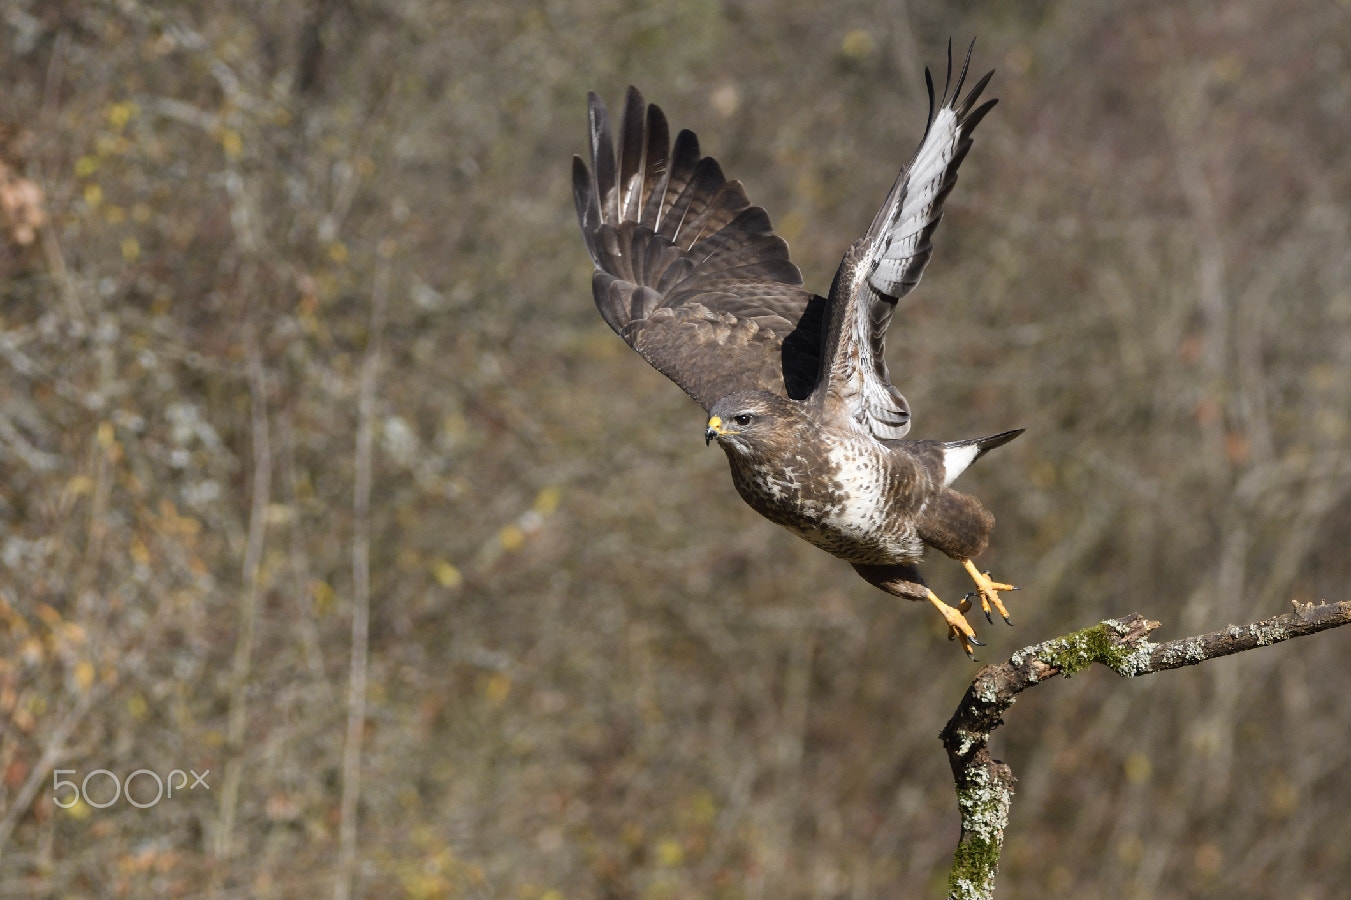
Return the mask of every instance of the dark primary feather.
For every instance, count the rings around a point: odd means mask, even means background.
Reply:
[[[762,389],[795,399],[805,399],[818,379],[824,301],[801,288],[801,273],[789,258],[787,244],[775,234],[765,210],[751,205],[740,182],[727,180],[715,159],[701,156],[696,136],[681,130],[671,148],[665,115],[631,87],[626,95],[617,153],[608,112],[596,94],[589,95],[591,170],[576,156],[573,165],[574,200],[587,249],[596,265],[592,288],[596,304],[606,322],[659,371],[671,378],[707,410],[719,398],[741,390]]]

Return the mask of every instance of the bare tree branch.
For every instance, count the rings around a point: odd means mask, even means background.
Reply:
[[[339,852],[333,891],[334,900],[346,900],[352,893],[352,879],[355,866],[361,775],[362,741],[366,718],[366,699],[368,676],[370,598],[370,508],[373,432],[384,323],[386,314],[391,252],[381,250],[376,269],[372,294],[369,335],[361,369],[358,395],[353,506],[352,564],[353,568],[353,609],[346,731],[343,756],[339,835]]]
[[[1231,625],[1219,631],[1155,644],[1147,636],[1161,624],[1136,614],[1103,621],[1097,625],[1020,650],[1004,663],[987,665],[980,670],[941,735],[953,771],[961,818],[961,835],[948,881],[951,900],[979,900],[992,897],[1015,780],[1009,765],[989,756],[989,737],[1003,722],[1002,716],[1022,691],[1058,675],[1070,676],[1098,662],[1127,678],[1191,665],[1322,631],[1351,622],[1351,600],[1332,604],[1294,604],[1294,611],[1244,626]]]
[[[233,838],[246,751],[245,739],[248,722],[248,694],[256,636],[263,555],[267,524],[266,512],[271,498],[272,463],[266,400],[266,373],[254,323],[250,318],[245,325],[244,338],[250,394],[251,427],[254,469],[248,532],[242,569],[242,585],[238,608],[238,627],[230,677],[230,695],[226,737],[227,756],[219,802],[219,817],[213,841],[213,855],[218,859],[229,859],[234,852]],[[250,266],[241,280],[241,294],[246,296],[255,270]]]
[[[40,757],[0,818],[0,854],[4,851],[12,833],[21,816],[29,810],[34,798],[46,779],[68,751],[66,743],[72,733],[96,702],[102,699],[107,690],[104,684],[96,684],[86,691],[55,727],[45,743]]]

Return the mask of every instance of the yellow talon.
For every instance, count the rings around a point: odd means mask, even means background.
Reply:
[[[1009,614],[998,595],[998,591],[1008,591],[1017,590],[1016,586],[992,581],[988,574],[979,572],[971,560],[963,560],[963,565],[972,578],[976,585],[982,608],[988,621],[992,622],[991,610],[992,606],[1008,624],[1012,624]]]
[[[970,609],[970,603],[964,599],[957,609],[945,603],[929,589],[927,596],[928,601],[932,603],[948,624],[949,630],[949,640],[960,638],[964,652],[974,661],[974,646],[985,646],[975,636],[975,631],[962,613]]]

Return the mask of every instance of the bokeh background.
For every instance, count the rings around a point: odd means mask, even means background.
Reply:
[[[1111,615],[1143,612],[1173,638],[1349,595],[1351,552],[1351,5],[1340,3],[1051,0],[1023,3],[540,0],[536,2],[8,0],[0,14],[0,889],[5,897],[312,897],[347,882],[359,898],[854,898],[940,896],[958,828],[950,775],[936,735],[975,672],[928,609],[896,602],[742,505],[692,403],[627,349],[596,315],[570,201],[569,156],[585,150],[585,91],[617,101],[635,82],[765,207],[818,292],[917,144],[927,108],[922,72],[977,35],[974,70],[994,69],[998,106],[979,128],[922,285],[892,325],[890,367],[916,411],[916,437],[960,437],[1025,426],[1027,434],[962,477],[1000,519],[986,566],[1026,588],[1012,599],[1016,628],[982,626],[987,660]],[[1134,682],[1096,670],[1024,694],[995,744],[1020,779],[1000,879],[1001,896],[1334,898],[1351,881],[1351,635],[1337,632]],[[209,773],[209,786],[154,803],[149,775],[115,804],[58,807],[53,769]],[[346,764],[349,679],[367,661],[360,768]],[[940,557],[925,570],[941,596],[968,590],[961,568]],[[363,602],[369,602],[368,656],[351,652]],[[343,824],[356,826],[349,883]]]

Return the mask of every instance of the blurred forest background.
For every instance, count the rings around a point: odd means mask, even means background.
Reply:
[[[973,66],[1002,101],[979,129],[923,283],[891,329],[892,372],[917,411],[914,436],[956,438],[1024,426],[1028,434],[963,477],[1001,521],[983,565],[1025,588],[1011,603],[1016,628],[981,627],[988,660],[1105,617],[1140,611],[1172,638],[1287,611],[1291,600],[1346,599],[1351,571],[1351,4],[1060,0],[1025,3],[541,0],[537,2],[6,0],[0,20],[0,889],[4,897],[320,897],[351,878],[352,896],[507,898],[852,898],[940,896],[958,830],[951,777],[936,735],[975,672],[933,614],[870,589],[847,567],[755,516],[734,494],[722,454],[703,445],[701,411],[612,335],[595,312],[569,190],[570,155],[586,150],[585,91],[617,104],[630,82],[701,139],[789,241],[810,287],[824,292],[844,247],[863,230],[923,131],[923,70],[978,35]],[[1001,896],[1334,898],[1351,882],[1351,636],[1338,632],[1132,683],[1100,670],[1023,695],[995,748],[1020,778],[1000,881]],[[210,769],[209,786],[157,801],[148,775],[114,805],[56,805],[55,768],[87,773]],[[349,683],[366,677],[360,760],[348,753]],[[968,590],[961,568],[939,557],[925,569],[941,597]]]

